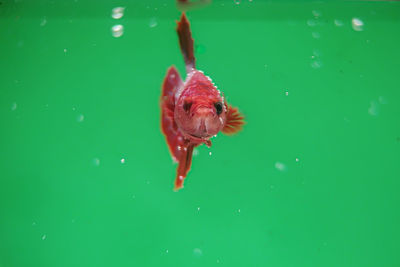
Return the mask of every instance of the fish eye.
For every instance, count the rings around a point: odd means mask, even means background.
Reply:
[[[184,108],[185,112],[189,112],[192,105],[192,102],[189,102],[185,101],[183,105],[183,110]]]
[[[223,108],[223,104],[221,102],[217,102],[213,104],[215,105],[214,106],[216,110],[218,116],[219,115],[222,113]]]

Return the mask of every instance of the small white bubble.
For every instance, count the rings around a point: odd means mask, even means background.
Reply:
[[[296,158],[295,161],[298,162],[299,162],[299,158]]]
[[[17,108],[17,103],[15,102],[13,102],[11,106],[11,111],[15,111]]]
[[[315,39],[319,39],[320,37],[320,33],[316,32],[312,32],[312,37]]]
[[[289,92],[287,91],[285,91],[285,95],[288,96],[289,94]]]
[[[77,116],[77,122],[83,122],[84,120],[84,116],[85,115],[81,114]]]
[[[309,19],[308,21],[307,19],[307,25],[311,27],[313,27],[317,25],[317,21],[313,19]]]
[[[211,150],[209,153],[210,157],[212,154]]]
[[[45,233],[42,237],[42,240],[45,240],[47,236],[46,235]]]
[[[193,251],[194,256],[198,257],[202,256],[203,253],[201,249],[197,248],[196,247]]]
[[[114,19],[118,19],[122,18],[124,14],[124,9],[126,8],[122,7],[115,7],[117,8],[113,8],[112,11],[112,18]]]
[[[241,0],[234,0],[234,2],[237,6],[238,5],[241,3]]]
[[[32,226],[36,226],[36,222],[32,222]]]
[[[242,210],[238,209],[238,213],[242,212],[240,211]]]
[[[197,209],[199,212],[200,208],[200,207],[198,207]]]
[[[185,178],[182,176],[177,177],[180,179],[178,180],[183,180]]]
[[[100,164],[100,159],[99,158],[95,158],[93,159],[93,163],[95,166],[99,166]]]
[[[353,30],[358,31],[363,31],[363,28],[364,24],[362,20],[358,18],[353,18],[352,21],[352,26]]]
[[[112,33],[113,37],[116,37],[117,38],[122,36],[124,32],[124,26],[119,24],[118,25],[114,25],[112,28]]]
[[[385,97],[381,96],[379,96],[379,100],[378,98],[380,104],[387,104],[388,103]]]
[[[377,116],[379,113],[379,107],[377,101],[374,100],[370,102],[370,106],[368,110],[368,113],[373,116]]]
[[[218,265],[220,262],[220,260],[218,259],[216,261]]]
[[[63,51],[64,51],[65,54],[67,51],[66,47]]]
[[[197,156],[199,153],[198,149],[196,147],[193,151],[193,156]]]
[[[315,69],[318,69],[322,67],[322,62],[319,60],[313,60],[311,63],[311,67]]]
[[[286,165],[284,163],[280,162],[276,162],[275,164],[275,168],[280,171],[285,171],[286,169]]]
[[[157,26],[158,24],[157,19],[154,17],[153,16],[150,20],[149,25],[150,28],[153,28]]]
[[[132,195],[132,198],[135,199],[137,197],[134,195]]]
[[[166,251],[167,255],[169,252],[168,248]]]
[[[41,26],[43,27],[44,26],[47,24],[47,20],[46,17],[44,17],[41,22],[40,25]]]
[[[125,163],[125,158],[123,158],[119,161],[123,164]]]
[[[321,56],[321,52],[319,50],[315,49],[313,51],[313,55],[314,57],[318,57]]]
[[[179,152],[182,148],[181,147],[181,146],[178,145],[177,148]]]
[[[313,16],[317,18],[323,15],[322,14],[321,12],[317,10],[313,10],[312,12]]]
[[[335,19],[334,22],[335,26],[340,27],[344,25],[343,21],[339,20],[340,19]]]
[[[72,107],[72,110],[75,111],[77,109],[74,107]]]

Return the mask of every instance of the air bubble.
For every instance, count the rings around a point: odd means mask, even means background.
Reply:
[[[339,20],[340,19],[335,19],[334,22],[335,26],[340,27],[342,27],[344,25],[343,21]]]
[[[125,162],[125,158],[123,158],[120,160],[121,164],[124,164]]]
[[[17,108],[17,103],[15,102],[13,102],[11,106],[11,111],[15,111]]]
[[[287,91],[285,91],[285,95],[288,96],[289,94],[289,92]]]
[[[209,153],[210,157],[212,154],[211,150]]]
[[[316,20],[310,19],[308,20],[307,21],[307,25],[311,27],[313,27],[317,25],[317,24]]]
[[[158,24],[158,23],[155,17],[154,17],[152,18],[151,18],[149,23],[149,27],[152,28],[156,27]]]
[[[320,33],[316,32],[312,32],[312,37],[315,39],[319,39],[320,37]]]
[[[298,162],[299,162],[299,158],[296,158],[295,161]]]
[[[41,22],[40,25],[41,26],[43,27],[44,26],[47,24],[47,20],[46,17],[44,17]]]
[[[117,24],[119,25],[114,25],[112,28],[112,33],[113,37],[116,37],[117,38],[122,36],[124,32],[124,28],[123,25]]]
[[[100,159],[99,158],[95,158],[93,159],[93,163],[95,166],[99,166],[100,164]]]
[[[78,115],[77,120],[77,122],[83,122],[84,120],[84,116],[85,115],[82,114]]]
[[[45,240],[47,237],[45,233],[42,237],[42,240]]]
[[[284,163],[280,162],[276,162],[275,164],[275,168],[280,171],[285,171],[286,169],[286,165]]]
[[[352,21],[352,26],[353,30],[358,31],[363,31],[363,28],[364,24],[362,20],[358,18],[353,18]]]
[[[387,104],[388,103],[385,97],[381,96],[379,96],[379,100],[378,98],[380,104]]]
[[[117,7],[113,9],[112,10],[112,18],[114,19],[118,19],[122,18],[124,14],[124,9],[126,8],[122,7]]]
[[[311,63],[311,67],[315,69],[318,69],[322,67],[322,62],[319,60],[313,60]]]
[[[313,10],[312,12],[313,16],[317,18],[323,15],[322,14],[321,12],[317,10]]]
[[[370,102],[370,106],[368,110],[368,113],[373,116],[377,116],[379,113],[379,107],[377,101],[374,100]]]
[[[193,251],[194,256],[199,257],[201,257],[203,253],[201,249],[197,248],[196,247]]]

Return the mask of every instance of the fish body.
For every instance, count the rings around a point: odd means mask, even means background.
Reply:
[[[195,60],[193,48],[193,40],[191,35],[190,26],[184,12],[178,24],[177,30],[181,51],[183,55],[186,67],[187,76],[184,82],[175,67],[171,66],[168,70],[162,86],[161,105],[161,127],[164,134],[173,159],[178,165],[175,183],[175,191],[183,187],[183,182],[190,168],[191,164],[193,149],[203,143],[211,148],[211,138],[221,132],[228,134],[233,134],[240,130],[244,123],[243,116],[239,113],[237,109],[228,105],[223,96],[214,84],[209,76],[205,76],[203,72],[195,68]]]

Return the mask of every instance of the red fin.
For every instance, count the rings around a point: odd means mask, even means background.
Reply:
[[[194,144],[188,143],[190,144],[184,146],[181,150],[181,152],[179,160],[179,164],[177,170],[177,175],[176,177],[174,190],[176,191],[182,188],[183,186],[183,182],[186,177],[189,170],[190,170],[192,158],[193,150],[195,146]]]
[[[224,127],[222,130],[223,133],[228,135],[237,133],[237,132],[241,130],[243,125],[244,125],[244,118],[242,114],[238,111],[238,109],[231,106],[228,106],[228,111],[226,117],[226,122]]]
[[[179,148],[183,145],[183,138],[177,128],[177,126],[174,120],[174,115],[175,101],[174,99],[176,91],[184,84],[179,74],[174,66],[171,66],[168,70],[162,86],[161,105],[161,127],[166,139],[169,149],[174,161],[178,161],[180,157],[180,152]]]
[[[183,0],[177,0],[177,6],[179,10],[184,11],[190,10],[203,7],[211,3],[213,1],[211,0],[199,0],[195,1]]]
[[[196,68],[195,67],[195,59],[194,54],[193,41],[190,29],[189,21],[188,21],[186,16],[183,12],[180,20],[177,24],[177,32],[178,34],[181,51],[183,55],[186,66],[186,70],[188,74],[192,69]]]

